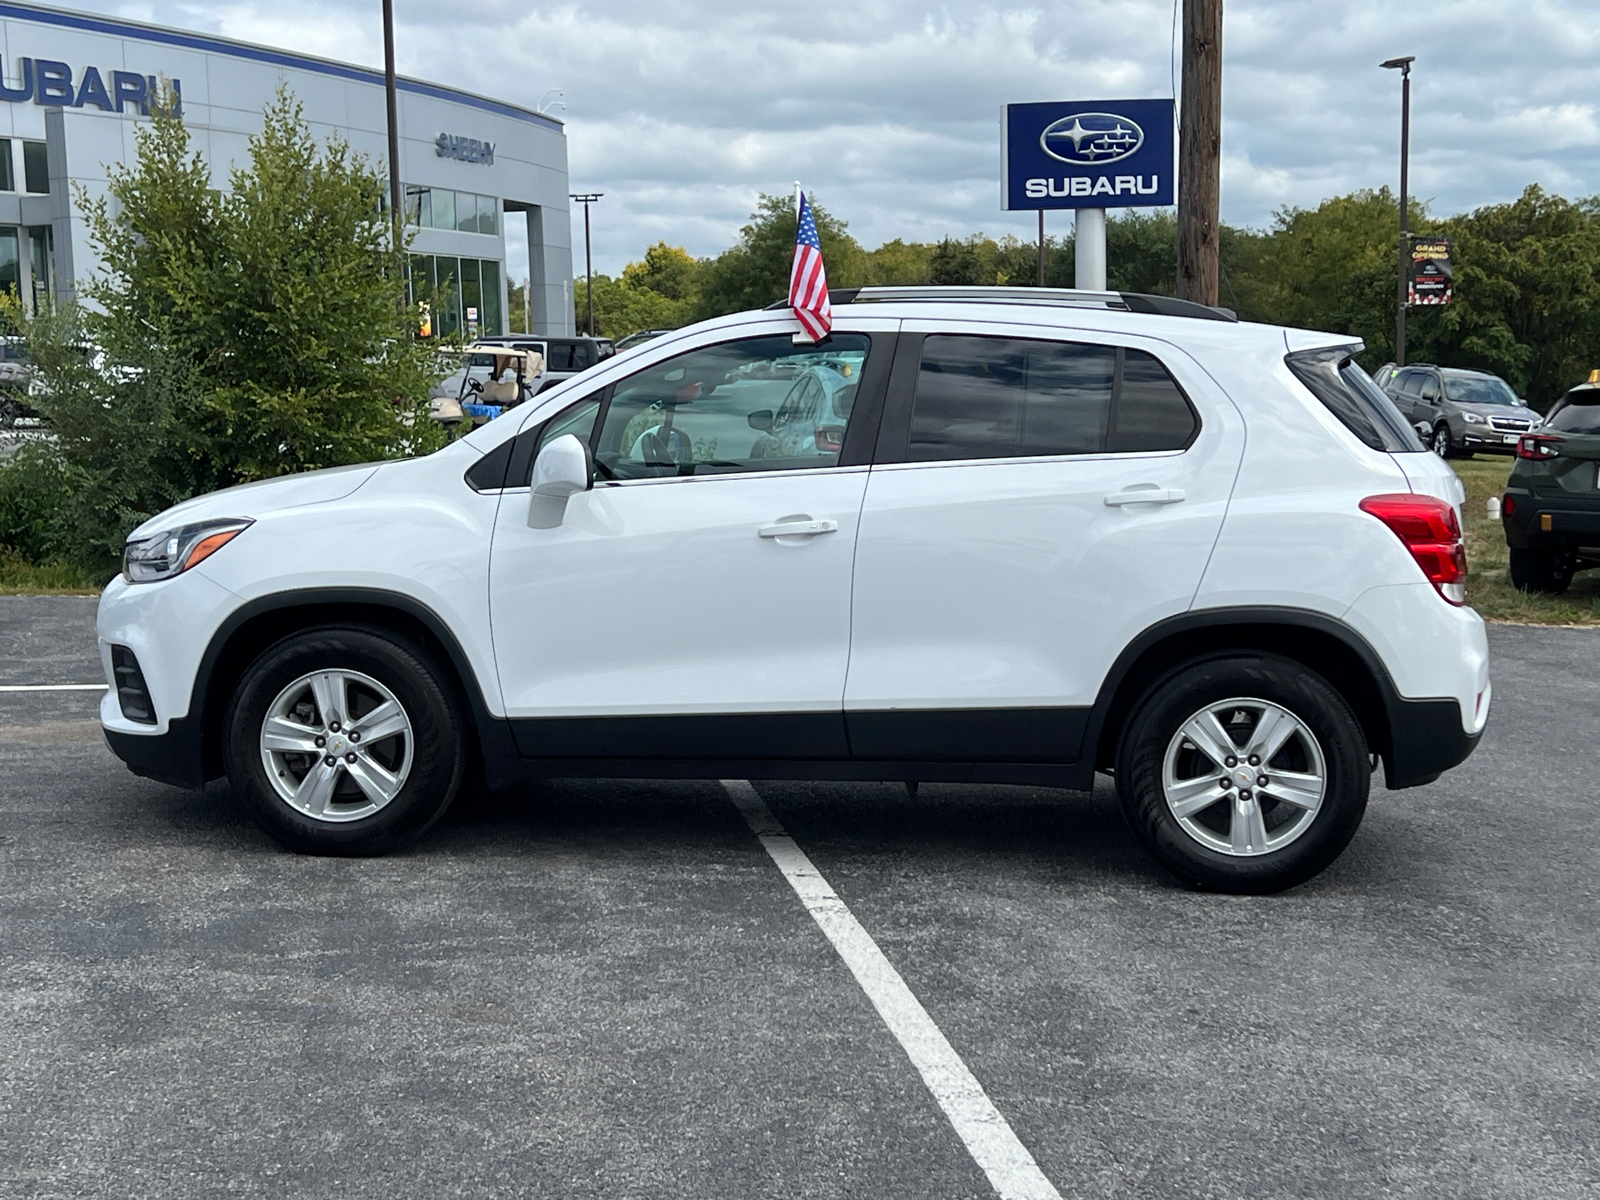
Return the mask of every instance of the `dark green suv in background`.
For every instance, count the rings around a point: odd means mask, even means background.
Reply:
[[[1600,375],[1599,371],[1559,399],[1539,426],[1518,440],[1514,465],[1502,497],[1501,516],[1510,552],[1510,573],[1513,584],[1524,591],[1555,593],[1566,591],[1576,570],[1600,567]]]
[[[1421,431],[1427,429],[1424,439],[1441,457],[1469,457],[1476,452],[1513,454],[1519,436],[1537,422],[1537,416],[1504,380],[1490,373],[1457,368],[1443,368],[1429,364],[1414,364],[1395,371],[1382,386],[1405,418]]]

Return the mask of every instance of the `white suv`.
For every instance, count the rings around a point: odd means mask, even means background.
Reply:
[[[1113,772],[1132,829],[1166,867],[1193,884],[1234,891],[1272,891],[1307,879],[1339,855],[1359,825],[1378,758],[1390,789],[1427,783],[1472,752],[1486,721],[1490,691],[1484,625],[1463,602],[1462,486],[1355,364],[1349,337],[1238,323],[1219,311],[1156,297],[1027,289],[871,289],[833,293],[836,327],[824,345],[799,344],[787,310],[739,314],[668,334],[583,374],[428,458],[290,476],[193,499],[140,526],[99,609],[98,634],[111,687],[101,712],[110,746],[139,774],[192,787],[225,773],[268,831],[297,851],[369,854],[412,840],[441,816],[470,771],[494,789],[541,776],[728,777],[989,782],[1088,788],[1096,771]],[[792,397],[798,380],[834,380],[810,430]]]

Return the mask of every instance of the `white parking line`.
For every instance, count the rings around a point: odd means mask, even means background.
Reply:
[[[722,784],[758,839],[856,979],[906,1053],[973,1158],[1002,1200],[1062,1200],[1057,1191],[882,951],[806,855],[782,827],[747,780],[724,780]]]
[[[108,685],[104,683],[78,683],[76,684],[52,684],[34,685],[30,684],[16,685],[0,685],[0,693],[41,692],[106,690]]]

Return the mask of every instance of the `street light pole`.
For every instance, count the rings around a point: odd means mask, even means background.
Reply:
[[[602,197],[604,193],[588,193],[584,194],[569,194],[569,198],[584,205],[585,237],[587,315],[587,332],[590,337],[594,337],[594,311],[592,289],[592,263],[590,221],[590,206]]]
[[[1405,366],[1406,314],[1408,295],[1408,277],[1411,264],[1408,229],[1408,174],[1409,140],[1410,74],[1415,56],[1402,56],[1380,63],[1382,69],[1399,69],[1402,74],[1402,101],[1399,198],[1399,237],[1395,358],[1396,368]]]
[[[402,182],[400,178],[398,124],[396,90],[395,47],[393,20],[393,0],[383,0],[382,10],[385,56],[385,78],[391,219],[394,252],[399,263],[403,242]]]

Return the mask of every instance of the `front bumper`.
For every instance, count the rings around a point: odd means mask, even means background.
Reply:
[[[1490,453],[1514,456],[1518,440],[1528,431],[1499,430],[1479,425],[1465,425],[1458,428],[1452,422],[1452,432],[1458,445],[1463,449],[1478,453]]]

